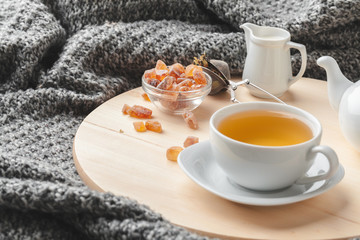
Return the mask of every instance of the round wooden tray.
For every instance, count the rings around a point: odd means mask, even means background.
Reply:
[[[340,183],[329,191],[317,197],[297,203],[273,207],[260,207],[238,204],[221,198],[203,189],[187,177],[176,163],[166,160],[166,149],[176,145],[181,146],[188,135],[199,136],[200,141],[208,139],[208,121],[213,112],[222,107],[231,104],[228,91],[215,96],[208,96],[202,104],[194,112],[199,122],[199,130],[193,130],[188,128],[181,116],[169,115],[160,111],[141,97],[143,90],[138,88],[114,97],[97,108],[87,116],[80,126],[74,139],[73,154],[77,169],[82,179],[90,188],[132,198],[158,212],[175,224],[204,235],[232,239],[244,238],[249,239],[334,239],[354,237],[360,235],[360,153],[356,152],[345,139],[340,131],[336,112],[328,104],[326,82],[305,78],[295,83],[281,99],[287,103],[304,109],[316,116],[323,126],[322,144],[328,145],[335,149],[345,170],[345,177]],[[163,133],[146,132],[140,133],[133,130],[132,122],[137,120],[121,113],[124,103],[131,105],[137,104],[148,107],[153,110],[153,119],[162,122]],[[239,101],[258,101],[263,100],[250,95],[245,87],[240,87],[236,92]]]

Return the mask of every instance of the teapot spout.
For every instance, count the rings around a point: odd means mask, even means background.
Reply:
[[[344,76],[334,58],[327,56],[322,56],[324,57],[320,57],[317,61],[317,64],[325,69],[326,71],[327,76],[328,94],[329,101],[332,108],[338,112],[341,99],[344,93],[353,83]]]

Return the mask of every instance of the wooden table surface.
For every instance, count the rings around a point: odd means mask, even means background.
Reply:
[[[360,153],[350,146],[341,133],[336,113],[328,103],[326,82],[312,79],[303,78],[293,85],[281,99],[287,103],[301,108],[311,113],[319,119],[323,127],[323,136],[321,144],[329,145],[337,152],[340,163],[345,167],[345,177],[340,183],[326,193],[311,199],[292,204],[269,207],[261,207],[238,204],[221,198],[203,189],[187,177],[176,163],[166,160],[166,149],[176,145],[181,146],[188,135],[199,136],[200,141],[208,139],[208,121],[213,112],[222,107],[231,104],[229,92],[223,92],[216,96],[207,96],[202,104],[194,112],[199,122],[199,130],[193,130],[187,127],[182,117],[163,113],[141,97],[143,90],[138,88],[114,97],[97,108],[85,118],[78,130],[74,139],[73,154],[77,169],[82,179],[90,188],[132,198],[156,211],[175,224],[204,235],[229,239],[339,239],[360,236]],[[148,107],[153,110],[153,119],[162,122],[163,133],[146,132],[140,133],[133,130],[132,122],[137,120],[121,113],[124,103],[131,105],[137,104]],[[258,101],[263,100],[250,95],[245,87],[239,87],[235,94],[240,101]]]

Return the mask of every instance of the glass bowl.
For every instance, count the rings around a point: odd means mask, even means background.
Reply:
[[[145,81],[144,74],[142,77],[142,87],[145,92],[153,104],[162,111],[173,114],[182,114],[185,110],[191,111],[195,109],[202,103],[204,99],[209,93],[211,89],[212,83],[212,78],[208,74],[204,72],[207,83],[204,87],[195,90],[187,91],[179,91],[163,90],[155,87],[149,84]]]

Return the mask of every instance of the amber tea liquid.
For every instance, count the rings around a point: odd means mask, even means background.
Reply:
[[[274,111],[260,110],[253,110],[236,113],[225,118],[220,122],[217,128],[221,133],[235,140],[255,145],[270,146],[282,146],[298,144],[310,140],[313,136],[311,129],[302,121],[289,114]]]

